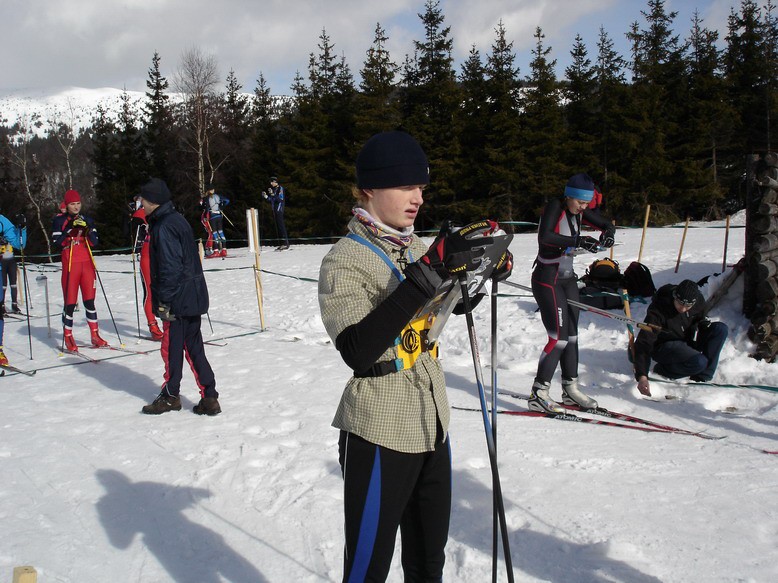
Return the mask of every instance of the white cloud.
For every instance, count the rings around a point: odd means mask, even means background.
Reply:
[[[378,21],[389,34],[388,49],[398,65],[413,48],[413,40],[421,40],[424,32],[418,14],[424,11],[424,0],[221,0],[3,0],[4,50],[0,52],[0,91],[65,86],[98,87],[109,86],[143,90],[154,51],[162,56],[162,73],[171,79],[183,51],[195,45],[217,58],[222,79],[232,68],[245,89],[252,91],[261,71],[274,93],[287,93],[297,70],[306,77],[309,53],[318,53],[317,43],[324,28],[339,55],[344,54],[353,74],[357,76],[373,37]],[[633,0],[492,0],[487,2],[441,0],[441,7],[455,43],[455,58],[460,64],[474,43],[484,56],[490,50],[498,21],[502,19],[521,63],[529,62],[535,28],[540,25],[553,52],[552,59],[566,57],[579,26],[588,26],[587,42],[594,43],[596,31],[591,22],[603,23],[614,40],[621,41],[630,21],[641,19],[640,12],[645,6]],[[723,10],[721,0],[698,0],[696,5],[714,6],[717,18]],[[677,20],[679,34],[686,33],[688,17]],[[705,22],[710,28],[720,24]]]

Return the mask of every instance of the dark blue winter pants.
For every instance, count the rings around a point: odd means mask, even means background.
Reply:
[[[175,396],[179,394],[182,377],[183,360],[185,355],[194,375],[196,383],[199,389],[201,398],[206,397],[218,398],[214,373],[206,357],[201,330],[201,316],[178,316],[174,321],[163,321],[163,336],[161,352],[165,368],[163,388],[167,390],[168,394]]]
[[[276,222],[279,238],[283,241],[282,245],[289,245],[288,237],[285,225],[284,214],[284,210],[274,211],[274,217]]]
[[[346,536],[343,583],[382,582],[386,580],[391,564],[398,527],[401,533],[402,547],[401,561],[405,583],[429,583],[442,581],[451,506],[451,459],[448,441],[438,440],[434,451],[412,454],[395,451],[369,442],[351,433],[341,431],[339,443],[339,459],[344,479],[345,536]]]
[[[728,335],[728,328],[723,322],[714,322],[705,330],[699,332],[697,341],[691,346],[683,341],[672,341],[666,342],[655,348],[652,358],[656,363],[653,371],[671,379],[695,376],[696,380],[707,381],[713,379],[719,360],[719,356]]]

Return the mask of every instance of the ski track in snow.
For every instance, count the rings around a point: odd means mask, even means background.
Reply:
[[[328,245],[312,245],[261,254],[262,269],[295,277],[263,273],[266,331],[258,334],[259,322],[251,258],[245,249],[231,249],[232,260],[206,262],[213,332],[204,318],[203,335],[228,345],[205,347],[217,377],[223,414],[207,419],[190,413],[199,398],[190,373],[185,371],[182,387],[183,410],[157,417],[140,415],[140,407],[157,396],[162,376],[160,354],[132,355],[111,351],[89,351],[101,364],[56,357],[61,334],[58,314],[52,314],[53,338],[47,338],[46,318],[31,320],[34,361],[30,361],[26,323],[6,320],[5,352],[16,367],[45,369],[32,378],[12,374],[0,379],[7,396],[0,443],[0,520],[4,526],[0,551],[0,580],[9,579],[13,566],[35,565],[40,581],[315,582],[340,580],[342,560],[342,485],[337,458],[337,432],[330,424],[349,373],[329,340],[319,318],[316,283],[297,278],[315,279]],[[542,419],[502,416],[498,420],[498,458],[516,581],[667,583],[706,582],[766,582],[778,580],[778,458],[760,450],[778,450],[778,394],[767,391],[651,383],[657,402],[640,398],[626,356],[626,335],[623,323],[582,312],[579,333],[582,386],[607,408],[683,428],[728,437],[719,441]],[[452,414],[453,503],[445,581],[484,581],[490,579],[492,528],[491,476],[481,414],[454,410]],[[521,393],[528,393],[545,336],[533,299],[503,285],[498,307],[498,386]],[[714,222],[689,230],[679,274],[673,274],[682,229],[649,229],[642,258],[658,285],[721,271],[724,230]],[[711,316],[730,323],[730,338],[722,354],[717,382],[775,384],[777,365],[749,359],[748,323],[739,312],[743,286],[741,277]],[[97,256],[97,262],[122,339],[128,348],[154,350],[156,344],[138,338],[130,256]],[[464,318],[453,317],[442,334],[442,356],[452,405],[480,406]],[[520,234],[511,243],[516,266],[511,280],[528,285],[536,247],[536,234]],[[474,311],[487,394],[491,383],[489,300]],[[641,230],[619,229],[614,255],[623,269],[638,256]],[[118,344],[101,290],[96,301],[104,338]],[[731,230],[727,259],[733,264],[743,253],[743,229]],[[30,270],[33,315],[45,315],[43,290]],[[59,277],[47,271],[52,311],[59,311]],[[88,338],[83,312],[77,312],[74,333],[79,341]],[[389,581],[402,581],[399,539]],[[522,409],[523,401],[499,395],[500,408]],[[588,255],[576,259],[579,276],[595,257]],[[632,303],[633,318],[643,319],[646,305]],[[723,278],[713,278],[702,291],[707,297]],[[559,378],[554,379],[551,396],[560,396]],[[736,406],[736,416],[719,412]]]

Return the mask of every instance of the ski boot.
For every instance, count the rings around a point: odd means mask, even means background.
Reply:
[[[565,412],[564,408],[549,397],[550,383],[536,380],[533,384],[531,394],[528,400],[528,406],[529,410],[544,413],[557,414],[561,414]]]
[[[97,323],[89,322],[89,326],[91,333],[91,343],[93,347],[100,348],[105,347],[109,345],[107,341],[106,341],[99,335],[99,331]]]
[[[227,250],[226,248],[222,248],[220,252],[220,257],[224,258],[227,257]]]
[[[64,333],[64,342],[65,350],[72,352],[78,352],[78,347],[72,333],[72,330],[68,330],[66,329]]]
[[[1,345],[0,348],[0,366],[5,366],[9,365],[9,362],[6,356],[3,351],[3,347]]]
[[[151,339],[155,341],[160,341],[163,339],[164,335],[163,331],[159,328],[156,322],[149,322],[148,324],[150,335],[151,333]]]
[[[595,409],[598,405],[597,401],[583,393],[579,390],[577,378],[569,379],[562,378],[562,391],[563,403],[566,405],[579,406],[583,409]]]
[[[18,303],[14,302],[12,302],[12,304],[11,313],[18,314],[22,314],[22,312],[20,308],[19,307]]]

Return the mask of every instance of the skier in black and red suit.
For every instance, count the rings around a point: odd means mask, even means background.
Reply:
[[[133,252],[138,254],[141,278],[143,289],[143,307],[152,340],[161,341],[163,337],[163,333],[159,326],[152,306],[151,291],[150,259],[149,244],[150,239],[146,214],[140,202],[140,196],[136,196],[132,206],[133,210],[131,218],[134,248]]]

